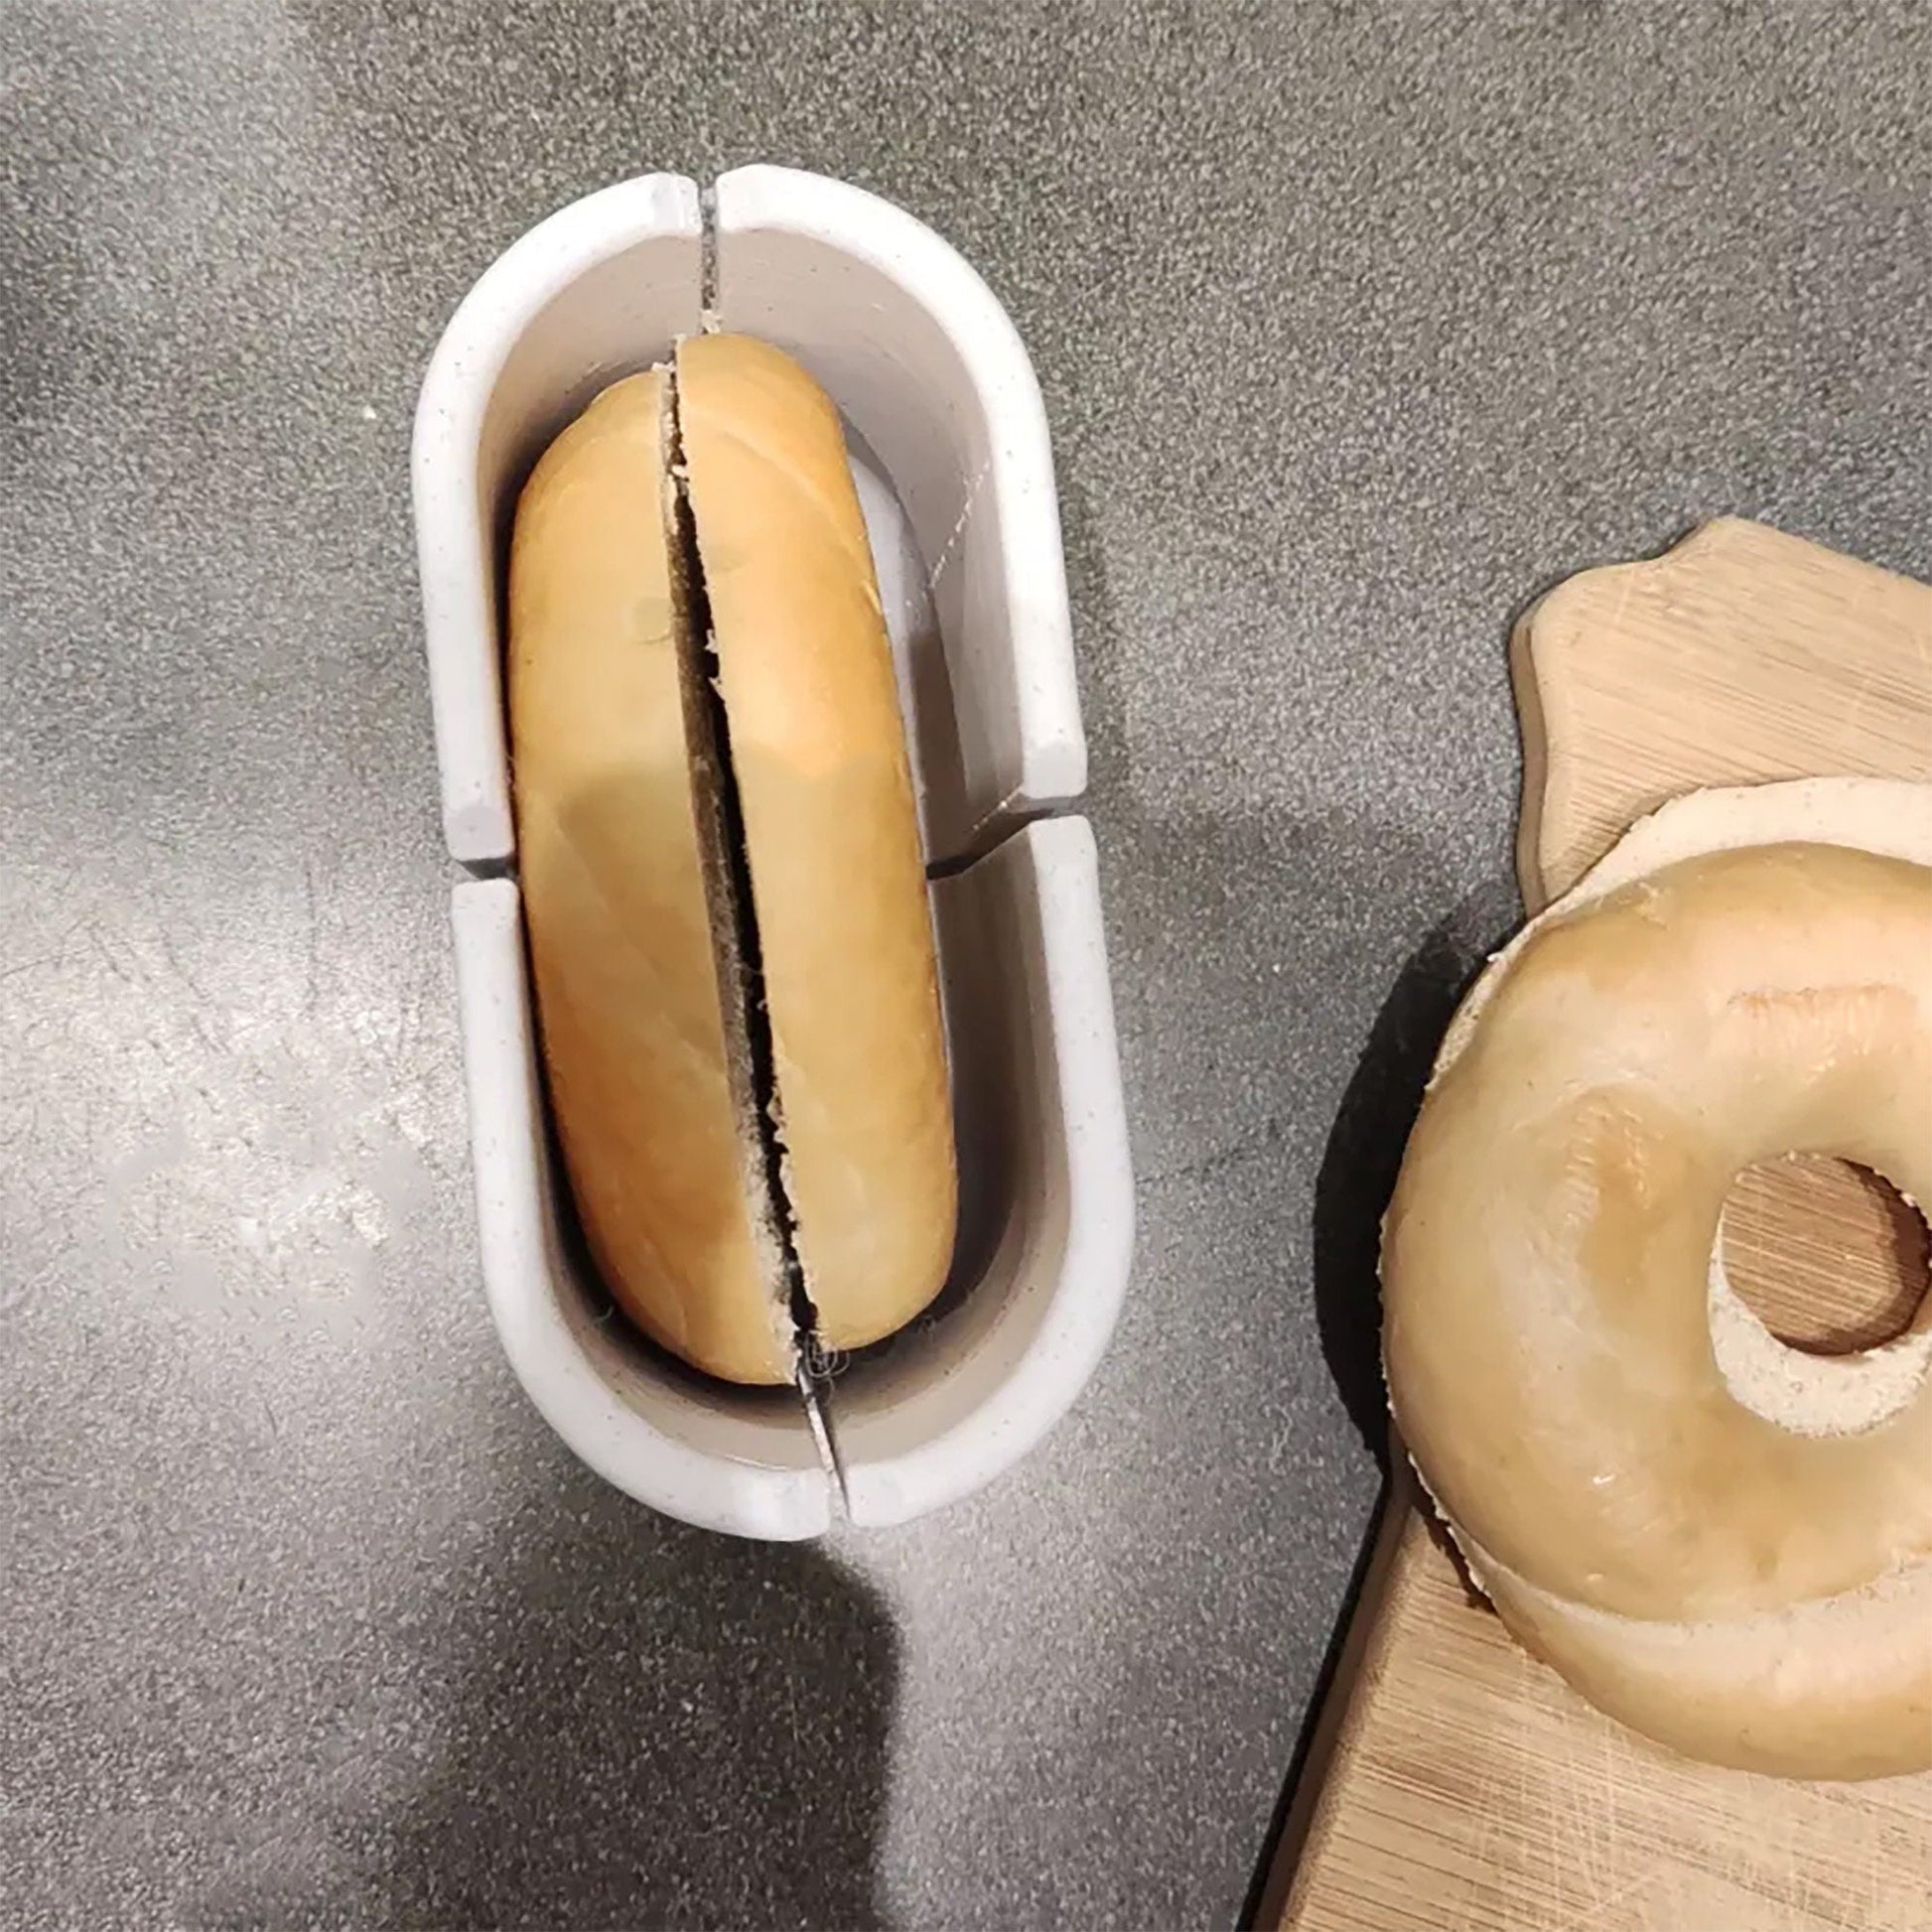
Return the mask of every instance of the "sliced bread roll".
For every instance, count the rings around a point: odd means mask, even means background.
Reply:
[[[777,350],[741,337],[706,337],[682,345],[675,366],[622,380],[602,394],[544,455],[519,501],[509,572],[509,704],[521,878],[549,1093],[575,1199],[597,1266],[623,1310],[656,1340],[707,1372],[739,1383],[791,1380],[800,1349],[849,1350],[886,1336],[929,1304],[952,1255],[957,1193],[949,1089],[930,915],[896,674],[838,414],[811,377]]]
[[[1842,776],[1693,793],[1643,819],[1565,897],[1530,923],[1479,977],[1448,1031],[1383,1227],[1384,1360],[1400,1436],[1477,1582],[1513,1632],[1601,1710],[1681,1752],[1725,1765],[1802,1778],[1864,1778],[1932,1768],[1932,1308],[1895,1340],[1847,1359],[1809,1357],[1779,1344],[1731,1292],[1721,1262],[1723,1201],[1738,1171],[1792,1150],[1865,1161],[1922,1205],[1932,1198],[1932,786]]]
[[[718,830],[693,773],[709,769],[693,683],[687,596],[675,535],[669,378],[655,369],[607,388],[543,455],[520,499],[510,554],[508,687],[520,876],[550,1099],[576,1204],[597,1268],[626,1315],[662,1344],[706,1372],[741,1383],[789,1380],[793,1350],[776,1212],[768,1196],[744,1040],[743,995],[728,924],[713,917],[721,890]]]
[[[773,1107],[796,1253],[824,1346],[851,1349],[893,1332],[928,1303],[944,1282],[955,1238],[956,1178],[950,1100],[929,908],[895,668],[837,410],[804,370],[774,347],[742,336],[687,339],[677,352],[678,420],[743,829],[773,1052]]]

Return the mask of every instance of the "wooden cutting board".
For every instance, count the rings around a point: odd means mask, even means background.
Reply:
[[[1799,1785],[1688,1763],[1601,1718],[1518,1648],[1464,1582],[1421,1511],[1402,1465],[1256,1918],[1258,1926],[1304,1932],[1932,1932],[1932,1775],[1855,1785]],[[1510,645],[1526,763],[1518,858],[1524,897],[1533,911],[1571,886],[1633,819],[1687,789],[1833,771],[1932,779],[1932,590],[1761,526],[1729,519],[1705,526],[1659,559],[1589,571],[1561,585],[1520,621]],[[1734,1284],[1777,1333],[1809,1346],[1858,1346],[1895,1330],[1918,1298],[1924,1228],[1882,1188],[1836,1163],[1812,1162],[1758,1174],[1727,1217],[1726,1256]]]

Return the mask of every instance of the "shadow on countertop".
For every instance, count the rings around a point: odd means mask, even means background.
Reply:
[[[1520,915],[1514,886],[1499,880],[1477,889],[1435,928],[1402,970],[1375,1021],[1340,1103],[1316,1178],[1312,1216],[1313,1294],[1323,1352],[1351,1421],[1387,1474],[1390,1413],[1381,1369],[1379,1264],[1381,1225],[1438,1049],[1460,1000],[1485,960]]]
[[[326,1923],[426,1932],[621,1932],[659,1927],[835,1927],[868,1932],[887,1923],[876,1874],[887,1800],[887,1745],[898,1672],[897,1635],[884,1601],[817,1547],[757,1544],[694,1531],[656,1516],[560,1456],[509,1514],[486,1560],[453,1581],[447,1622],[407,1634],[407,1669],[431,1749],[399,1795],[382,1803],[322,1902],[275,1897],[227,1895],[214,1922],[223,1926]]]
[[[1381,1225],[1441,1040],[1468,986],[1519,914],[1513,887],[1501,880],[1477,889],[1437,926],[1405,965],[1377,1016],[1330,1132],[1315,1184],[1312,1224],[1313,1293],[1323,1354],[1351,1420],[1388,1479],[1391,1442],[1388,1398],[1381,1367],[1379,1262]],[[1357,1556],[1338,1618],[1310,1694],[1296,1748],[1237,1922],[1243,1929],[1273,1927],[1285,1898],[1286,1874],[1276,1870],[1304,1777],[1321,1774],[1324,1709],[1337,1688],[1348,1638],[1377,1552],[1386,1489]]]
[[[1307,1211],[1313,1313],[1322,1356],[1355,1430],[1386,1474],[1390,1426],[1380,1358],[1379,1230],[1436,1053],[1457,1005],[1488,956],[1521,917],[1514,878],[1499,872],[1463,892],[1403,964],[1370,1027],[1324,1142],[1305,1144],[1304,1160],[1320,1149]],[[1452,889],[1433,841],[1399,819],[1346,805],[1315,819],[1237,804],[1225,819],[1209,799],[1181,834],[1188,862],[1167,879],[1142,883],[1141,916],[1213,931],[1214,946],[1194,948],[1211,973],[1213,959],[1297,958],[1304,973],[1360,974],[1362,943],[1380,943],[1401,916],[1382,907],[1440,906]],[[1128,863],[1138,851],[1164,867],[1173,866],[1174,826],[1146,821],[1130,780],[1123,637],[1099,514],[1088,490],[1067,479],[1059,497],[1070,590],[1080,619],[1081,668],[1096,774],[1094,809],[1109,831],[1102,862]],[[1293,1157],[1277,1148],[1285,1125],[1311,1116],[1293,1081],[1298,1068],[1345,1061],[1352,1042],[1335,1032],[1337,1003],[1319,988],[1301,1000],[1282,999],[1273,1031],[1246,1015],[1241,998],[1214,984],[1187,982],[1183,992],[1194,1004],[1236,1014],[1215,1044],[1229,1064],[1247,1067],[1246,1085],[1272,1090],[1260,1135],[1270,1167]],[[1250,1156],[1256,1136],[1207,1154],[1190,1173]],[[1327,954],[1310,943],[1310,906],[1319,906],[1333,925]],[[1170,979],[1187,966],[1171,953],[1160,962]],[[1297,724],[1286,720],[1280,728],[1288,758]],[[1134,964],[1131,932],[1122,947],[1130,972]],[[1165,1177],[1142,1167],[1142,1187]]]
[[[1193,946],[1186,990],[1197,1008],[1226,1015],[1214,1045],[1231,1071],[1220,1082],[1248,1116],[1248,1133],[1181,1170],[1140,1172],[1144,1191],[1175,1173],[1193,1177],[1223,1169],[1263,1241],[1307,1239],[1308,1272],[1291,1290],[1307,1300],[1286,1320],[1244,1333],[1247,1349],[1296,1373],[1329,1375],[1352,1427],[1387,1480],[1392,1436],[1381,1362],[1380,1230],[1435,1058],[1453,1013],[1487,957],[1521,918],[1517,885],[1504,869],[1458,885],[1429,829],[1366,785],[1317,818],[1271,807],[1266,785],[1226,806],[1212,800],[1181,824],[1186,862],[1173,862],[1173,826],[1143,823],[1131,781],[1118,785],[1135,750],[1125,731],[1129,705],[1101,520],[1087,493],[1070,482],[1060,496],[1070,581],[1082,620],[1082,672],[1103,780],[1118,787],[1104,802],[1109,858],[1139,852],[1175,869],[1173,883],[1143,888],[1139,913],[1155,948],[1177,932],[1212,927],[1214,947]],[[1311,1752],[1375,1546],[1378,1502],[1346,1580],[1339,1580],[1333,1629],[1308,1633],[1308,1689],[1293,1747],[1263,1773],[1278,1793],[1235,1923],[1260,1924],[1278,1846]],[[1276,998],[1211,982],[1219,957],[1241,962],[1293,959],[1303,979]],[[1359,987],[1366,959],[1401,960],[1364,1030],[1363,1005],[1335,989]],[[1222,649],[1267,648],[1268,636],[1218,635]],[[1298,720],[1281,720],[1282,758],[1293,758]],[[1298,1332],[1319,1347],[1319,1366],[1285,1340]],[[1418,945],[1408,917],[1435,915]],[[1143,1044],[1144,1059],[1160,1074],[1159,1047]],[[1187,593],[1175,601],[1180,618],[1192,613]],[[1317,1110],[1334,1107],[1324,1135]],[[1142,718],[1143,741],[1159,727]]]

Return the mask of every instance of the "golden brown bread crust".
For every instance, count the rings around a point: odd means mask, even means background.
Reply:
[[[1689,1756],[1771,1775],[1858,1780],[1916,1772],[1932,1764],[1932,1587],[1922,1570],[1844,1595],[1733,1621],[1693,1624],[1625,1619],[1571,1606],[1467,1549],[1472,1573],[1513,1631],[1604,1713]]]
[[[792,1366],[778,1258],[763,1212],[748,1091],[730,1063],[701,862],[677,640],[681,620],[666,534],[669,511],[665,377],[654,370],[607,388],[546,452],[519,499],[510,560],[508,687],[520,876],[550,1096],[576,1202],[597,1266],[620,1305],[647,1332],[696,1366],[736,1382],[788,1381]]]
[[[835,1348],[859,1347],[902,1325],[937,1294],[950,1263],[957,1201],[952,1122],[930,919],[897,689],[867,539],[835,408],[802,368],[774,348],[742,336],[688,339],[677,356],[679,431],[711,613],[761,952],[794,1239],[823,1341]]]
[[[1917,1339],[1882,1419],[1845,1433],[1818,1433],[1783,1383],[1737,1389],[1714,1341],[1707,1276],[1724,1193],[1740,1167],[1797,1148],[1848,1155],[1876,1167],[1921,1202],[1932,1198],[1932,791],[1887,781],[1834,780],[1700,796],[1659,813],[1490,966],[1451,1027],[1408,1151],[1384,1230],[1385,1357],[1396,1418],[1411,1454],[1506,1622],[1605,1710],[1689,1753],[1802,1776],[1864,1776],[1932,1764],[1932,1392]]]
[[[714,719],[703,685],[676,522],[670,372],[652,371],[607,389],[544,455],[520,500],[511,552],[509,701],[521,877],[550,1094],[574,1193],[599,1269],[632,1319],[699,1368],[738,1382],[789,1380],[794,1359],[780,1239],[760,1142]],[[759,932],[793,1239],[826,1346],[853,1348],[893,1331],[924,1307],[944,1282],[957,1203],[950,1106],[929,913],[898,693],[837,412],[801,369],[765,345],[721,336],[682,345],[678,421]]]
[[[1932,1390],[1876,1430],[1833,1439],[1794,1434],[1742,1407],[1725,1386],[1710,1342],[1706,1283],[1723,1195],[1742,1168],[1796,1149],[1844,1154],[1925,1189],[1932,1059],[1932,1002],[1917,985],[1932,960],[1932,873],[1902,861],[1823,846],[1776,846],[1686,861],[1542,927],[1516,956],[1461,1054],[1435,1079],[1409,1149],[1386,1228],[1387,1355],[1400,1425],[1451,1516],[1484,1550],[1533,1583],[1598,1608],[1639,1616],[1736,1616],[1848,1590],[1932,1550]]]

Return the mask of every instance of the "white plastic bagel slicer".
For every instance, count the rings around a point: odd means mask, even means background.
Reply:
[[[485,270],[448,324],[422,386],[414,431],[413,489],[446,839],[465,875],[452,897],[484,1289],[507,1357],[538,1410],[585,1461],[629,1494],[688,1522],[758,1538],[804,1539],[830,1527],[839,1497],[854,1523],[882,1526],[915,1517],[979,1487],[1020,1459],[1072,1404],[1107,1345],[1123,1298],[1132,1246],[1132,1185],[1092,834],[1072,808],[1087,782],[1054,482],[1039,389],[1016,331],[976,272],[905,211],[851,186],[790,170],[753,166],[722,176],[709,198],[682,176],[650,175],[592,195],[542,221]],[[843,411],[908,715],[947,1011],[961,1166],[961,1222],[951,1281],[931,1312],[847,1367],[827,1394],[836,1446],[827,1455],[790,1391],[738,1391],[688,1372],[633,1336],[573,1251],[565,1190],[548,1146],[521,923],[499,669],[498,591],[514,493],[546,443],[599,389],[710,323],[771,340],[810,369]]]

